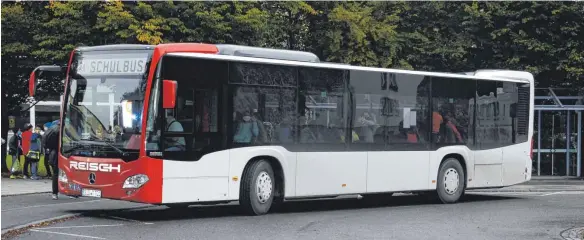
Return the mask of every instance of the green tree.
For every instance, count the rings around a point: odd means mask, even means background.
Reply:
[[[310,33],[309,18],[316,15],[317,11],[309,4],[302,1],[296,2],[265,2],[261,7],[266,10],[267,15],[265,31],[263,33],[263,37],[265,40],[265,45],[269,47],[306,51],[311,44],[308,40],[308,36]]]
[[[320,46],[314,46],[308,49],[313,49],[326,61],[338,62],[368,66],[388,67],[394,65],[396,60],[398,33],[396,29],[400,19],[398,15],[400,10],[399,6],[393,3],[375,2],[359,2],[319,3],[313,5],[318,15],[310,19],[311,34],[310,38]]]
[[[584,86],[580,78],[584,73],[584,45],[580,39],[584,39],[584,4],[576,2],[507,2],[500,5],[487,4],[485,10],[492,12],[493,26],[486,31],[491,33],[495,53],[492,57],[488,58],[493,64],[509,68],[529,71],[535,74],[538,80],[538,86],[545,87],[567,87]]]

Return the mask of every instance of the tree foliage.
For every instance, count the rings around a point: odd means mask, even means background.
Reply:
[[[27,99],[26,81],[29,73],[35,66],[43,64],[65,64],[71,50],[80,45],[129,44],[154,44],[174,42],[194,42],[225,43],[309,51],[318,55],[322,60],[368,66],[457,72],[488,68],[524,70],[535,73],[538,87],[557,87],[582,88],[584,71],[584,4],[577,2],[328,2],[252,2],[180,2],[164,1],[142,2],[103,1],[95,2],[2,2],[2,98],[12,115],[19,111],[19,104]],[[44,90],[46,96],[62,91],[61,81],[54,79]]]

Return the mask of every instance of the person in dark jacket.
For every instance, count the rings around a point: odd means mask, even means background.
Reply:
[[[44,165],[47,172],[47,177],[52,178],[52,174],[51,167],[50,163],[49,158],[50,151],[48,147],[47,147],[49,143],[47,141],[47,136],[49,136],[49,130],[52,129],[52,122],[51,122],[44,125],[44,133],[42,139],[42,145],[44,148],[45,158]],[[53,144],[55,143],[50,143]]]
[[[45,133],[44,138],[46,145],[44,145],[47,150],[48,162],[52,169],[52,198],[56,200],[58,197],[58,177],[59,173],[58,164],[58,158],[57,154],[59,142],[59,127],[60,125],[58,119]],[[47,169],[48,173],[50,171]]]
[[[19,157],[23,154],[21,132],[19,128],[14,128],[13,131],[14,135],[10,138],[8,142],[9,150],[9,154],[12,158],[12,163],[10,179],[15,179],[18,172],[18,167],[20,166],[14,166],[16,165],[20,165]]]

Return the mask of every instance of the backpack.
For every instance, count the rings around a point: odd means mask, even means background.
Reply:
[[[54,125],[46,131],[44,136],[43,139],[42,145],[49,149],[53,150],[57,150],[59,141],[58,136],[58,127],[55,125]]]
[[[35,162],[39,160],[40,160],[41,150],[41,138],[40,134],[36,133],[34,133],[31,137],[31,142],[30,146],[29,151],[26,156]]]

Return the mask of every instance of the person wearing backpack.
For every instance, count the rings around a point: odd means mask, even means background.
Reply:
[[[58,141],[59,141],[58,137],[59,129],[55,127],[59,120],[58,120],[44,124],[45,130],[42,140],[42,145],[45,149],[45,159],[44,164],[47,171],[47,177],[52,178],[53,174],[55,174],[55,167],[53,167],[51,160],[51,150],[57,150],[58,146]]]
[[[26,123],[24,126],[21,136],[22,155],[24,155],[24,163],[22,171],[23,175],[23,179],[26,179],[30,177],[29,174],[31,162],[29,158],[27,157],[30,147],[30,142],[32,135],[32,126],[30,123]]]
[[[20,167],[20,163],[19,159],[23,152],[22,147],[22,133],[19,128],[14,128],[13,131],[14,135],[10,138],[8,142],[9,150],[9,154],[12,158],[12,163],[10,179],[15,179],[18,172],[18,168]]]
[[[30,146],[28,151],[26,155],[25,156],[26,159],[25,164],[25,166],[27,162],[30,163],[31,169],[32,180],[39,180],[38,174],[38,163],[40,160],[41,154],[43,153],[42,142],[42,136],[40,133],[40,128],[36,127],[32,133],[31,137],[30,138]]]

